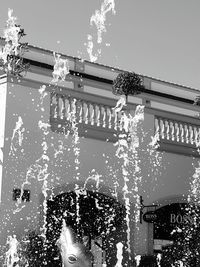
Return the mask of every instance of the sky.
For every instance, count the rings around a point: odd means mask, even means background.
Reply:
[[[58,52],[68,55],[89,60],[89,56],[87,52],[87,37],[89,33],[93,37],[94,45],[94,51],[101,48],[101,55],[96,62],[113,67],[136,72],[136,73],[179,84],[195,88],[200,90],[200,11],[200,0],[115,0],[115,15],[110,12],[106,13],[106,32],[102,34],[102,43],[97,46],[97,30],[95,26],[90,25],[90,18],[95,12],[101,8],[101,5],[105,0],[13,0],[1,0],[0,19],[0,33],[2,37],[8,14],[8,8],[14,9],[12,14],[18,18],[18,22],[24,29],[27,35],[23,40],[33,45]]]

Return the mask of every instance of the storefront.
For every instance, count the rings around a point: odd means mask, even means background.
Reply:
[[[154,233],[154,253],[162,253],[163,257],[163,263],[166,262],[173,263],[180,260],[193,262],[190,266],[199,266],[197,262],[199,257],[198,255],[199,251],[199,238],[197,233],[199,233],[199,228],[198,224],[199,216],[198,217],[199,212],[196,207],[189,205],[186,203],[171,203],[173,204],[166,205],[159,208],[155,211]],[[168,266],[166,265],[160,265],[163,266]]]

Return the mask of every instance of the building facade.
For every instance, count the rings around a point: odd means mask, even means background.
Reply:
[[[76,207],[70,210],[74,203],[67,200],[76,198],[72,193],[80,189],[80,224],[85,225],[83,229],[84,235],[90,237],[90,247],[95,257],[95,266],[114,266],[121,258],[131,266],[136,255],[148,256],[162,251],[165,246],[171,244],[169,232],[188,221],[192,224],[192,219],[183,211],[189,196],[196,199],[195,188],[199,190],[197,180],[199,164],[199,154],[198,150],[200,127],[198,104],[194,105],[195,99],[200,94],[198,90],[142,76],[145,90],[136,96],[129,96],[125,112],[133,117],[137,115],[135,112],[138,105],[144,106],[143,118],[136,123],[135,131],[137,142],[126,175],[123,171],[125,164],[124,157],[119,157],[118,149],[123,127],[121,121],[123,111],[115,112],[114,108],[119,97],[112,94],[112,82],[122,70],[63,55],[61,57],[68,60],[69,72],[64,81],[60,81],[56,84],[52,83],[52,74],[54,63],[53,52],[31,46],[25,56],[31,67],[26,75],[19,79],[2,73],[0,81],[1,107],[0,121],[1,175],[0,187],[1,209],[0,231],[1,255],[5,255],[7,237],[15,235],[18,240],[32,230],[40,230],[56,236],[58,230],[53,231],[48,220],[49,216],[54,220],[52,214],[59,216],[69,212],[73,213]],[[149,210],[155,216],[155,210],[158,221],[147,220]],[[166,224],[170,224],[170,230],[162,231]],[[71,225],[76,223],[71,219]],[[121,244],[122,248],[116,245]]]

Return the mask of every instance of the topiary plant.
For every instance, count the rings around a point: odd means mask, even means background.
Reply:
[[[129,95],[135,95],[140,94],[142,88],[143,90],[144,88],[144,86],[142,80],[139,75],[134,72],[130,72],[126,71],[119,74],[113,82],[112,90],[113,94],[118,95],[125,95],[127,100]]]
[[[135,95],[139,94],[144,87],[142,80],[139,75],[133,72],[123,72],[119,74],[113,82],[112,90],[113,94],[118,95],[125,95],[126,97],[126,102],[128,98],[128,95]]]

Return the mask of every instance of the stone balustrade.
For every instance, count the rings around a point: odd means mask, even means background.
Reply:
[[[76,95],[67,93],[66,94],[54,92],[55,93],[51,93],[50,123],[53,131],[61,132],[65,132],[66,130],[70,130],[73,119],[78,128],[79,136],[81,136],[115,142],[117,139],[117,134],[123,130],[123,123],[121,119],[122,112],[115,112],[113,108],[116,104],[116,100],[112,99],[107,99],[100,96],[92,96],[83,92]],[[155,132],[158,136],[159,147],[161,150],[189,155],[199,156],[198,148],[200,145],[200,121],[196,118],[189,119],[190,117],[164,112],[161,117],[156,111],[150,113],[153,113],[155,120]],[[133,110],[136,105],[132,105]]]
[[[170,118],[164,117],[155,116],[155,133],[157,133],[160,146],[162,150],[170,151],[172,152],[196,156],[200,156],[199,150],[200,144],[200,125],[191,123],[187,121],[183,121]]]
[[[164,141],[174,142],[172,143],[187,145],[196,147],[200,145],[200,125],[197,125],[191,124],[187,122],[182,121],[178,121],[166,118],[159,117],[155,117],[155,131],[159,133],[159,138],[161,142]]]
[[[116,101],[112,103],[99,103],[93,100],[86,100],[82,98],[55,93],[51,95],[51,112],[50,121],[54,131],[57,131],[61,132],[67,129],[74,119],[79,131],[79,135],[90,136],[90,132],[93,131],[99,132],[95,138],[105,140],[114,141],[117,132],[122,131],[123,126],[120,119],[122,114],[121,112],[115,112],[113,108]],[[104,135],[105,136],[100,136],[100,133]]]

